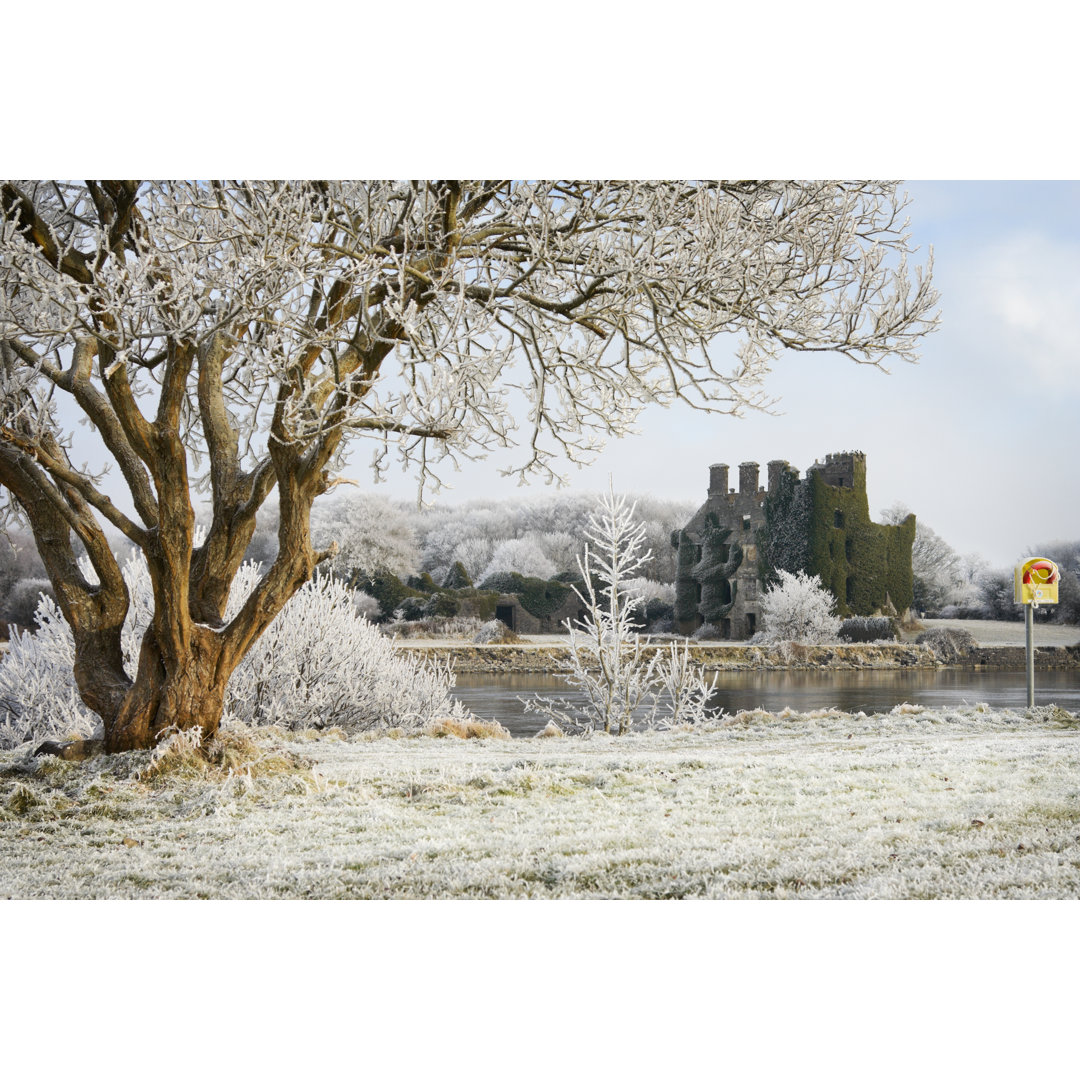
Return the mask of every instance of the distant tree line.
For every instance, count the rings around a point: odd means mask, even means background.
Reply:
[[[390,618],[386,605],[395,601],[413,619],[436,613],[440,590],[504,585],[510,575],[541,582],[574,577],[585,528],[597,502],[593,494],[561,493],[516,499],[482,500],[423,508],[346,488],[338,496],[316,506],[311,519],[315,543],[323,547],[335,539],[340,549],[329,569],[370,601],[358,601],[369,617]],[[1022,618],[1022,607],[1013,603],[1012,567],[992,568],[980,554],[959,554],[927,524],[918,518],[913,553],[914,607],[929,617],[1016,620]],[[630,586],[648,602],[650,615],[656,618],[674,599],[677,554],[670,542],[671,532],[682,527],[697,507],[692,503],[638,495],[633,520],[645,527],[645,543],[654,552],[643,577]],[[14,524],[0,535],[0,635],[6,636],[7,623],[30,628],[41,594],[53,596],[32,537]],[[1035,545],[1017,556],[1017,562],[1036,553],[1053,559],[1062,570],[1058,605],[1042,608],[1037,614],[1042,621],[1080,624],[1080,544],[1079,540]],[[277,551],[277,519],[269,514],[261,521],[247,552],[247,559],[268,564]],[[901,522],[911,511],[899,503],[882,513],[884,523]],[[116,545],[126,555],[125,540]],[[373,596],[382,589],[382,603]]]
[[[1021,620],[1024,609],[1013,601],[1013,566],[994,568],[979,554],[959,554],[927,524],[918,518],[912,555],[915,609],[929,617],[972,619]],[[1041,608],[1036,614],[1042,621],[1066,624],[1080,624],[1080,540],[1033,545],[1017,556],[1016,564],[1033,555],[1045,556],[1056,562],[1061,571],[1058,604]],[[905,505],[896,504],[883,512],[882,521],[896,524],[911,513]]]

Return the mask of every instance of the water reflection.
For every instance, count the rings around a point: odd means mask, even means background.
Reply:
[[[788,707],[800,711],[832,707],[851,712],[884,712],[903,702],[938,707],[985,702],[996,707],[1022,708],[1027,704],[1024,672],[979,672],[948,670],[891,670],[887,671],[735,671],[719,673],[714,705],[726,713],[759,707],[776,712]],[[474,714],[486,719],[497,719],[516,736],[533,736],[547,721],[536,713],[526,713],[519,699],[539,693],[573,698],[558,676],[538,674],[460,675],[455,694]],[[1080,671],[1036,672],[1036,705],[1056,703],[1071,711],[1080,711]]]

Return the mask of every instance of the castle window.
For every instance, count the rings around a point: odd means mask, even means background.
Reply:
[[[838,509],[834,511],[834,526],[838,528],[844,528],[844,516],[841,510]]]
[[[847,561],[851,563],[853,552],[853,542],[850,536],[845,539],[845,553]]]
[[[853,603],[855,591],[855,581],[854,577],[848,577],[846,580],[846,587],[845,591],[846,595],[846,601],[848,604]]]
[[[742,521],[743,530],[748,532],[751,528],[751,519],[750,515],[744,515]]]

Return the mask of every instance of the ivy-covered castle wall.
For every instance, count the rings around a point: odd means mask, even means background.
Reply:
[[[913,604],[912,549],[915,533],[915,516],[910,514],[901,524],[893,526],[875,523],[870,520],[866,490],[865,456],[860,454],[830,456],[850,459],[851,475],[841,475],[842,483],[833,482],[838,478],[826,469],[810,469],[806,482],[810,491],[807,572],[818,576],[837,598],[837,610],[841,616],[903,613]]]
[[[915,529],[914,514],[896,527],[870,521],[866,488],[866,458],[861,452],[831,454],[808,469],[804,480],[785,460],[768,463],[768,490],[758,485],[759,465],[745,462],[739,468],[739,490],[728,487],[728,465],[712,465],[707,501],[684,528],[673,534],[672,543],[678,549],[675,616],[676,630],[689,634],[708,621],[726,638],[749,638],[760,627],[759,593],[776,582],[780,570],[816,573],[835,596],[841,616],[904,612],[913,602],[911,555]]]
[[[743,463],[739,468],[739,489],[729,488],[729,467],[723,464],[711,466],[707,501],[684,528],[673,534],[672,543],[677,549],[676,600],[674,614],[675,629],[688,635],[705,623],[713,624],[723,637],[740,638],[752,636],[757,627],[759,591],[757,568],[756,532],[764,523],[765,490],[759,486],[759,466],[755,463]]]

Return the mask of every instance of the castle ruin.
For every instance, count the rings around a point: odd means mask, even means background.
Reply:
[[[816,574],[836,598],[838,613],[844,616],[904,612],[912,603],[911,554],[915,528],[914,514],[895,527],[871,522],[866,495],[866,455],[858,451],[832,454],[811,466],[804,479],[784,460],[769,461],[766,488],[759,485],[759,464],[747,461],[739,466],[739,489],[729,487],[729,465],[711,465],[707,500],[683,529],[673,532],[672,543],[677,550],[675,630],[689,635],[706,622],[716,626],[723,638],[746,639],[761,629],[760,594],[778,579],[779,570]]]

